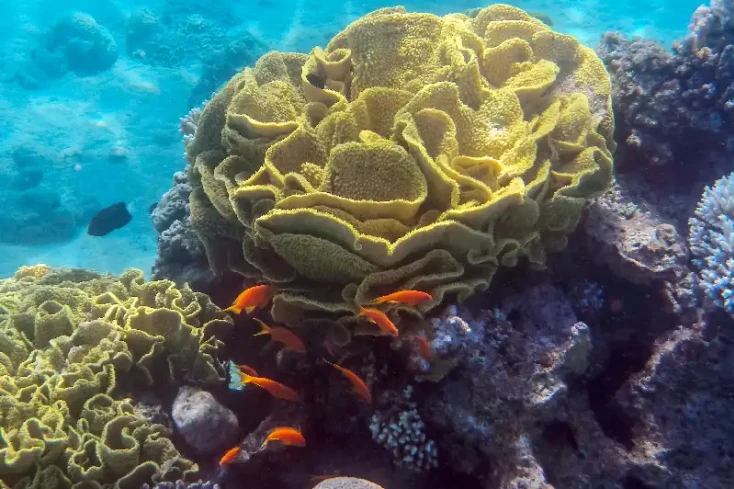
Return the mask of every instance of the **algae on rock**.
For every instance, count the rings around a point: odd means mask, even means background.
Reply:
[[[207,296],[184,287],[179,289],[170,281],[145,282],[141,270],[129,270],[117,277],[85,271],[38,266],[21,268],[13,278],[0,280],[0,477],[2,489],[135,488],[146,482],[196,478],[197,466],[180,455],[173,445],[164,426],[151,423],[135,413],[129,399],[121,398],[118,391],[122,385],[147,387],[180,382],[211,384],[222,380],[221,370],[214,357],[222,336],[232,327],[231,319],[211,302]]]

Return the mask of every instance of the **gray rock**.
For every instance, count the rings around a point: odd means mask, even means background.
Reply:
[[[173,404],[172,413],[174,424],[185,440],[195,452],[201,455],[209,455],[221,452],[236,443],[239,432],[238,420],[232,411],[217,401],[211,393],[194,387],[182,386],[179,391]]]

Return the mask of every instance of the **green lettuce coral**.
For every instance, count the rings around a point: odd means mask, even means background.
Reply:
[[[167,429],[137,414],[129,399],[120,397],[120,391],[133,383],[136,388],[173,382],[210,383],[222,381],[220,369],[213,356],[221,343],[219,338],[231,328],[231,320],[204,295],[166,281],[145,282],[141,270],[128,270],[119,277],[105,276],[81,270],[52,269],[39,266],[21,268],[13,278],[0,280],[0,480],[2,489],[61,489],[138,488],[145,482],[196,478],[197,468],[195,464],[181,457],[168,437]]]
[[[438,304],[448,292],[463,300],[476,290],[487,288],[498,266],[514,266],[522,256],[536,266],[544,266],[547,251],[564,247],[588,199],[603,192],[612,182],[613,121],[608,74],[594,52],[515,7],[496,5],[478,11],[475,16],[407,13],[401,7],[378,10],[358,20],[336,35],[325,49],[316,48],[308,55],[271,52],[237,75],[205,106],[195,138],[187,147],[193,191],[190,198],[192,222],[205,247],[211,268],[218,273],[232,271],[272,283],[278,287],[271,312],[276,321],[294,325],[310,318],[331,317],[347,324],[357,305],[401,288],[430,291],[434,300],[419,307],[424,311]]]

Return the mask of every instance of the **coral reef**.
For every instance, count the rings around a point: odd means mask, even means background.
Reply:
[[[673,225],[666,223],[659,223],[650,213],[638,211],[623,216],[617,212],[618,208],[608,202],[614,197],[606,196],[590,207],[584,223],[585,235],[589,241],[589,247],[596,250],[597,261],[604,262],[620,276],[632,283],[652,284],[657,281],[677,282],[685,272],[688,259],[688,252],[685,242]]]
[[[16,75],[16,80],[24,87],[30,89],[42,87],[48,80],[60,78],[70,71],[80,76],[93,75],[107,70],[116,62],[118,55],[117,45],[112,35],[90,15],[83,13],[75,13],[58,21],[44,37],[40,46],[31,53],[25,65]]]
[[[655,294],[666,297],[666,309],[677,313],[694,313],[699,301],[695,289],[695,274],[689,269],[689,250],[684,237],[689,233],[685,216],[690,212],[689,197],[669,193],[660,193],[656,185],[638,176],[620,175],[611,190],[592,202],[588,207],[580,227],[584,235],[583,242],[586,254],[596,263],[604,265],[611,273],[629,283],[649,286]]]
[[[201,73],[189,99],[189,106],[194,107],[206,99],[233,75],[247,65],[252,63],[266,51],[266,46],[249,33],[240,29],[235,38],[227,33],[227,28],[235,16],[225,13],[229,6],[202,5],[201,10],[194,9],[188,3],[184,6],[169,1],[159,11],[146,8],[140,9],[132,14],[126,28],[127,54],[145,63],[170,67],[182,66],[195,60],[201,61]]]
[[[731,325],[717,325],[712,320],[710,325],[700,322],[692,327],[676,329],[658,339],[643,370],[635,374],[619,389],[614,398],[622,419],[632,420],[629,440],[624,440],[631,449],[629,456],[634,462],[635,469],[628,467],[628,480],[640,486],[663,487],[702,487],[722,489],[733,486],[734,480],[734,461],[729,454],[734,453],[734,419],[730,414],[734,408],[730,386],[734,380],[734,350],[730,347],[733,340]]]
[[[731,314],[734,314],[734,173],[715,181],[714,186],[706,187],[694,215],[690,220],[689,246],[694,257],[693,261],[700,271],[700,286],[708,298]]]
[[[227,42],[225,29],[220,23],[205,16],[191,12],[187,14],[172,14],[166,11],[160,12],[146,8],[134,12],[131,16],[126,28],[126,45],[128,55],[150,64],[174,67],[188,62],[192,59],[199,59],[212,48],[218,49]]]
[[[409,14],[400,8],[379,10],[359,20],[333,38],[325,50],[315,48],[310,55],[270,53],[239,74],[206,105],[193,140],[188,144],[191,218],[215,273],[234,272],[278,285],[271,311],[274,321],[289,324],[330,316],[351,328],[356,303],[365,303],[388,290],[417,287],[430,292],[435,300],[421,305],[422,312],[440,303],[447,292],[462,299],[487,286],[499,266],[514,266],[522,257],[541,267],[547,251],[565,247],[567,233],[575,228],[586,200],[606,190],[612,179],[613,124],[608,76],[596,55],[569,36],[558,34],[517,8],[495,4],[471,18],[458,14],[441,18],[427,14]]]
[[[603,286],[597,282],[586,280],[573,284],[568,295],[575,301],[575,309],[585,313],[596,313],[602,310],[605,303],[605,295]]]
[[[0,191],[0,206],[14,211],[0,214],[0,241],[6,243],[34,245],[64,242],[69,240],[76,236],[81,228],[87,225],[92,216],[101,208],[101,204],[95,199],[85,199],[74,196],[67,196],[63,198],[55,191],[47,189],[30,188],[19,191],[11,189]]]
[[[179,128],[183,139],[184,147],[186,147],[194,138],[198,124],[206,102],[200,106],[193,107],[185,116],[179,119]]]
[[[21,268],[13,278],[0,280],[0,404],[0,429],[3,433],[3,444],[0,448],[0,474],[5,488],[26,489],[62,489],[80,482],[91,488],[136,488],[146,482],[190,480],[196,478],[197,466],[180,455],[169,439],[166,428],[137,415],[131,401],[119,395],[127,388],[185,382],[208,384],[223,381],[213,355],[221,342],[216,335],[228,334],[232,321],[203,295],[186,288],[176,289],[171,281],[145,282],[141,271],[129,270],[119,277],[105,276],[83,270],[50,268],[40,265]]]
[[[185,174],[178,171],[174,176],[174,185],[161,199],[151,213],[152,222],[158,234],[158,251],[153,269],[153,278],[158,279],[169,279],[180,285],[187,283],[199,290],[206,290],[213,280],[213,276],[208,266],[203,247],[197,236],[191,227],[189,205],[189,197],[191,189]]]
[[[201,74],[189,97],[189,106],[194,107],[210,98],[213,93],[244,67],[255,63],[267,50],[267,46],[251,35],[244,32],[240,37],[225,44],[223,48],[208,50],[206,57],[202,59],[202,69]]]
[[[547,487],[543,485],[527,482],[545,472],[537,458],[546,453],[537,447],[536,441],[553,421],[573,416],[573,409],[568,405],[570,385],[580,379],[588,366],[591,343],[590,328],[577,320],[570,304],[558,289],[546,284],[532,287],[522,293],[508,297],[501,306],[502,316],[517,316],[512,322],[505,319],[496,320],[492,311],[482,311],[475,316],[464,310],[456,318],[457,309],[451,305],[443,316],[432,321],[435,338],[432,343],[437,354],[451,359],[454,366],[453,374],[444,378],[435,391],[427,394],[420,407],[423,418],[434,430],[443,463],[448,463],[458,471],[488,477],[491,486],[500,488],[523,487],[518,481],[526,479],[527,487]],[[486,457],[492,460],[492,473],[482,473]],[[571,488],[561,484],[555,487]]]
[[[91,16],[83,13],[76,13],[57,22],[49,34],[46,47],[51,51],[58,50],[64,53],[70,71],[78,75],[91,75],[107,70],[116,62],[118,54],[117,46],[112,35]]]
[[[628,40],[618,33],[605,33],[598,50],[612,77],[614,109],[618,128],[618,137],[627,153],[620,167],[625,170],[633,163],[636,170],[643,170],[648,164],[657,179],[660,173],[656,168],[665,165],[681,166],[689,172],[698,170],[698,166],[690,163],[703,160],[730,161],[734,155],[734,140],[732,125],[734,105],[734,32],[730,1],[713,0],[710,7],[700,7],[691,20],[691,33],[679,43],[675,43],[672,55],[656,41],[640,39]]]

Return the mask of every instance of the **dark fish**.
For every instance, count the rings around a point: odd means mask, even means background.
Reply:
[[[128,211],[124,202],[119,202],[101,210],[94,215],[91,220],[88,227],[87,233],[92,236],[104,236],[115,230],[123,227],[129,223],[132,217]]]
[[[149,214],[153,214],[152,213],[157,207],[158,203],[156,202],[151,204],[148,209]]]
[[[315,74],[311,73],[306,75],[306,79],[314,86],[320,89],[324,89],[326,80],[325,78]]]

